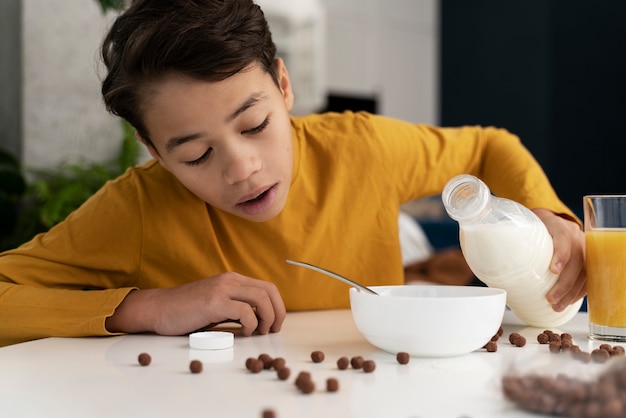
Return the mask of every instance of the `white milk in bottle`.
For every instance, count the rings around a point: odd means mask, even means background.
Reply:
[[[550,271],[549,267],[553,252],[553,241],[543,222],[529,209],[514,201],[493,196],[487,186],[476,177],[464,174],[453,178],[447,183],[442,195],[443,203],[449,215],[459,223],[461,248],[468,265],[476,276],[488,286],[507,290],[507,304],[516,316],[527,325],[542,328],[558,327],[571,319],[579,310],[582,300],[571,305],[561,312],[555,312],[544,297],[559,277]]]

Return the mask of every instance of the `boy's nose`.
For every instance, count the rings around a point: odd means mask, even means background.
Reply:
[[[232,185],[248,179],[253,174],[261,169],[262,165],[261,158],[255,152],[239,152],[231,154],[226,163],[223,176],[227,184]]]

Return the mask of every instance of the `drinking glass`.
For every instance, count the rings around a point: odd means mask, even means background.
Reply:
[[[589,326],[589,334],[591,338],[605,341],[626,342],[626,195],[588,195],[583,197],[584,226],[586,246],[586,256]]]

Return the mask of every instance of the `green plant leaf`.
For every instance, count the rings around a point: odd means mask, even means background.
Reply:
[[[97,1],[100,6],[103,13],[105,13],[109,10],[119,10],[123,8],[124,6],[124,0],[97,0]]]

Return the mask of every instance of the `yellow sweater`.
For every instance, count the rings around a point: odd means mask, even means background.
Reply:
[[[153,161],[132,169],[105,186],[62,223],[20,247],[0,255],[0,346],[48,336],[74,336],[109,335],[103,324],[132,288],[170,287],[230,271],[276,283],[289,311],[349,307],[348,286],[315,272],[284,263],[286,258],[309,262],[370,285],[403,283],[403,271],[397,230],[399,205],[412,199],[438,194],[452,176],[466,172],[484,179],[494,193],[518,201],[531,208],[542,207],[574,217],[558,199],[540,167],[515,136],[501,129],[471,127],[439,129],[361,113],[344,113],[292,118],[295,152],[291,190],[283,212],[266,223],[253,223],[210,207],[186,190],[173,176]]]

